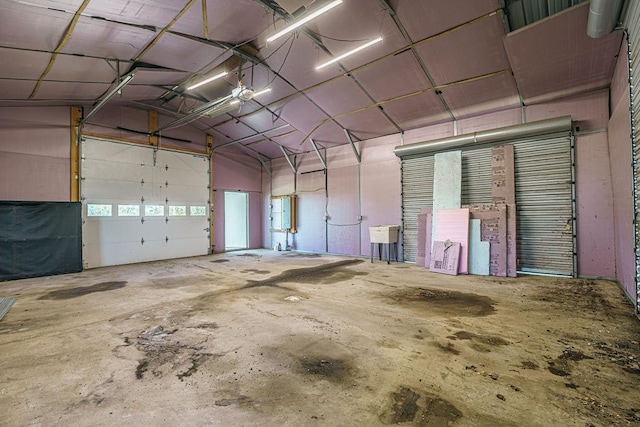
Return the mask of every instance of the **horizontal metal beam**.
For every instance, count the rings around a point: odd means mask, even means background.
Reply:
[[[533,122],[466,134],[410,144],[397,146],[394,149],[394,154],[399,157],[403,157],[431,153],[443,150],[460,148],[465,146],[469,146],[527,137],[536,135],[540,135],[572,130],[572,123],[571,116],[564,116],[557,118]]]

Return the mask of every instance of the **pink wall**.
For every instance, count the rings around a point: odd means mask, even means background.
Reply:
[[[298,232],[294,249],[321,251],[327,237],[330,252],[357,255],[370,255],[368,227],[383,224],[401,224],[401,192],[400,161],[393,153],[394,146],[462,134],[522,123],[523,113],[521,107],[501,112],[460,120],[456,124],[446,123],[408,131],[402,137],[398,134],[369,140],[362,142],[362,163],[360,167],[362,218],[361,227],[337,231],[330,226],[327,235],[323,234],[324,196],[322,192],[311,195],[309,177],[298,174],[298,187],[300,202]],[[579,275],[615,278],[615,267],[613,231],[614,216],[612,187],[607,146],[608,91],[601,90],[587,94],[526,107],[523,115],[527,122],[571,114],[582,133],[576,137],[576,166],[578,257]],[[349,224],[357,211],[357,162],[349,146],[340,146],[327,150],[329,193],[328,211],[331,222]],[[273,194],[291,194],[294,190],[293,172],[283,158],[272,161],[274,166],[273,183]],[[315,153],[311,152],[298,156],[300,172],[322,168]],[[277,233],[268,233],[268,215],[266,215],[263,246],[270,247],[285,239]],[[263,173],[265,201],[263,205],[268,213],[269,176]]]
[[[612,87],[612,112],[608,125],[610,163],[612,175],[616,266],[616,277],[631,300],[635,302],[635,292],[634,227],[633,225],[634,213],[632,191],[631,144],[630,138],[631,130],[631,120],[629,108],[630,102],[628,79],[628,66],[626,52],[626,44],[623,45],[614,76]]]
[[[0,200],[49,201],[70,201],[70,109],[66,107],[0,107]]]
[[[611,171],[609,165],[609,156],[606,131],[592,134],[575,137],[576,175],[576,206],[577,230],[578,273],[582,276],[592,276],[608,278],[615,278],[614,224],[613,219],[613,197],[611,179]]]

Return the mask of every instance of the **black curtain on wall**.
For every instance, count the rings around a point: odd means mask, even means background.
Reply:
[[[42,202],[0,201],[0,281],[78,272],[82,271],[82,243],[81,239],[82,221],[80,202]]]

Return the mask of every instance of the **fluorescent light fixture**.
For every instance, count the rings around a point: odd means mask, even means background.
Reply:
[[[134,70],[122,77],[119,83],[107,94],[100,101],[80,122],[80,124],[84,124],[86,122],[104,106],[112,97],[121,92],[122,88],[128,84],[133,78],[135,74],[136,70]]]
[[[271,89],[272,88],[268,87],[266,88],[254,93],[252,96],[253,97],[259,96],[263,94],[267,93],[271,91]],[[233,105],[240,103],[240,101],[239,99],[235,99],[231,101],[230,104]]]
[[[320,15],[324,13],[338,5],[342,3],[343,0],[335,0],[315,11],[311,13],[303,18],[271,36],[267,38],[267,42],[271,42],[301,26]]]
[[[345,53],[326,62],[316,67],[317,70],[321,69],[329,65],[337,62],[343,59],[377,43],[382,41],[382,37],[379,37],[366,43],[352,50]]]
[[[204,80],[189,87],[187,87],[187,90],[191,90],[201,86],[215,80],[225,76],[229,73],[225,71],[218,74]]]

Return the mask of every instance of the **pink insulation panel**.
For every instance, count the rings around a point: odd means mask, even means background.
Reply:
[[[437,226],[436,224],[434,239],[435,243],[439,241],[444,242],[448,241],[455,242],[460,244],[460,260],[458,272],[462,274],[468,274],[468,256],[469,234],[469,224],[470,212],[468,208],[460,209],[440,209],[435,212]],[[432,265],[435,258],[435,247],[431,261]]]

